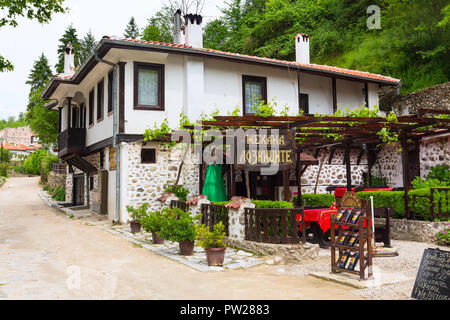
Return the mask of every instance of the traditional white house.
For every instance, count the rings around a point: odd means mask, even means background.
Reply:
[[[59,156],[69,164],[70,171],[67,177],[67,200],[75,205],[90,205],[94,211],[109,215],[110,220],[126,222],[128,218],[126,211],[126,205],[148,202],[153,203],[161,194],[165,182],[176,178],[181,150],[169,151],[155,144],[143,144],[142,132],[167,118],[171,128],[178,128],[180,114],[184,113],[191,120],[197,120],[202,112],[208,114],[218,109],[222,115],[227,115],[238,107],[243,115],[251,114],[255,96],[266,101],[276,100],[279,112],[289,107],[288,115],[298,115],[302,110],[306,113],[330,114],[340,108],[351,109],[365,105],[371,108],[379,103],[379,86],[401,86],[400,80],[380,75],[310,63],[309,48],[310,36],[298,33],[292,43],[296,48],[296,61],[284,61],[202,48],[202,17],[197,15],[184,16],[184,27],[177,11],[175,18],[174,44],[109,37],[103,37],[90,58],[75,71],[73,65],[73,49],[68,45],[65,56],[65,73],[53,77],[41,97],[52,102],[47,107],[59,110]],[[185,165],[182,174],[182,182],[194,195],[199,193],[198,166]]]

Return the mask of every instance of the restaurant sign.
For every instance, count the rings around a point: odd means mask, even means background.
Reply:
[[[253,171],[259,171],[261,168],[274,167],[284,170],[295,167],[296,163],[295,130],[260,129],[252,129],[245,131],[244,137],[237,137],[236,146],[237,146],[236,155],[237,168]]]

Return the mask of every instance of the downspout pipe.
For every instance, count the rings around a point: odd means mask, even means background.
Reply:
[[[121,181],[120,176],[120,171],[121,165],[120,161],[121,157],[121,151],[120,146],[117,145],[118,121],[118,99],[117,92],[119,78],[118,74],[119,72],[119,68],[118,64],[112,62],[101,58],[95,53],[95,60],[102,63],[112,66],[114,69],[114,73],[116,77],[116,82],[115,86],[116,90],[113,89],[113,94],[115,97],[113,108],[113,147],[116,151],[116,186],[115,190],[116,196],[115,215],[113,223],[118,223],[120,220],[120,185]]]

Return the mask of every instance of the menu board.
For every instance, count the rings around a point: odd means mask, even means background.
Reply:
[[[450,251],[445,251],[437,249],[427,249],[425,251],[420,265],[411,297],[420,300],[450,300]]]

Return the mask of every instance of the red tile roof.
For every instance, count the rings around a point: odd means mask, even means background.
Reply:
[[[112,38],[108,36],[104,36],[104,38],[114,40],[122,41],[145,44],[157,45],[163,47],[167,47],[187,49],[200,52],[214,53],[226,57],[237,57],[256,61],[286,65],[286,66],[301,67],[307,68],[313,71],[321,72],[327,72],[339,74],[345,76],[349,76],[365,78],[369,80],[388,82],[395,84],[399,83],[400,79],[390,77],[372,73],[329,66],[325,65],[311,64],[305,64],[293,61],[289,61],[241,54],[206,48],[196,48],[186,45],[176,44],[154,41],[149,41],[132,39],[122,38]],[[65,80],[71,79],[73,75],[67,74],[60,74],[53,77],[60,79]]]
[[[197,50],[201,52],[210,52],[220,54],[225,56],[229,56],[240,57],[257,61],[260,61],[278,63],[288,65],[304,67],[310,68],[319,71],[329,71],[346,75],[362,77],[377,80],[385,81],[389,82],[396,83],[400,82],[400,79],[390,77],[372,73],[335,67],[331,66],[324,65],[310,64],[305,64],[293,61],[279,60],[275,59],[241,54],[222,51],[213,49],[205,48],[194,48],[191,46],[183,45],[179,45],[168,43],[153,41],[136,40],[132,39],[121,38],[120,41],[124,41],[148,44],[191,49]]]
[[[18,145],[16,145],[5,142],[3,146],[4,149],[11,151],[24,151],[35,150],[40,149],[37,147],[30,147],[22,144]],[[0,148],[2,147],[2,143],[0,141]]]

